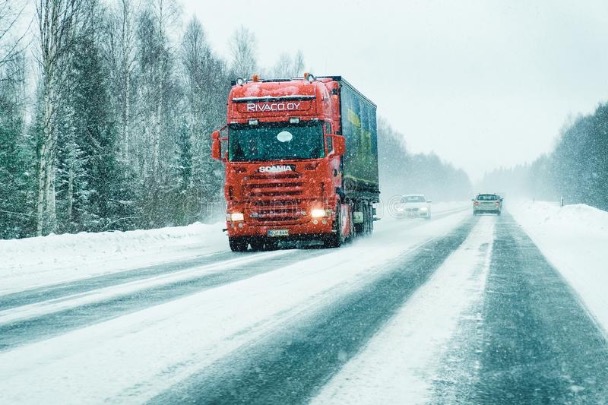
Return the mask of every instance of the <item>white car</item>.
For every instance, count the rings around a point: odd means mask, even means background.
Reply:
[[[420,194],[410,194],[402,196],[396,208],[396,216],[399,218],[420,218],[431,219],[431,201],[426,199],[424,195]]]

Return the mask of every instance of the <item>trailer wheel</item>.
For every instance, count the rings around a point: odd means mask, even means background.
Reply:
[[[229,245],[231,250],[235,252],[243,252],[247,250],[248,244],[247,240],[246,240],[242,238],[235,238],[229,237]]]
[[[373,210],[371,205],[367,204],[362,205],[360,209],[363,213],[363,223],[355,225],[356,229],[356,234],[362,236],[367,236],[371,234],[373,230]]]

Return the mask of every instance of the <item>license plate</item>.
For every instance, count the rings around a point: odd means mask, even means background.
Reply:
[[[268,230],[268,236],[272,237],[287,236],[289,235],[289,233],[287,229],[275,229],[271,230]]]

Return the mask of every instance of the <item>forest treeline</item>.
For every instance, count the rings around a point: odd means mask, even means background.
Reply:
[[[256,57],[256,37],[242,26],[228,39],[232,53],[227,61],[210,47],[202,22],[192,17],[185,25],[176,0],[58,0],[37,2],[31,17],[22,0],[5,0],[0,11],[0,238],[18,238],[55,233],[92,232],[114,230],[145,229],[204,221],[223,213],[222,165],[210,158],[210,133],[225,123],[226,99],[232,79],[260,73],[264,76],[283,77],[302,76],[305,61],[301,52],[279,54],[275,66],[259,67]],[[424,191],[432,176],[446,180],[453,176],[467,184],[464,174],[444,164],[435,156],[409,155],[391,129],[386,125],[379,129],[382,173],[404,170],[397,177],[404,190]],[[23,21],[28,22],[32,37],[19,33]]]
[[[552,152],[542,156],[530,164],[493,171],[484,177],[483,185],[509,195],[561,202],[565,204],[585,204],[608,211],[608,102],[599,105],[593,114],[579,117],[566,125],[559,136]]]
[[[435,201],[461,201],[471,198],[473,188],[469,177],[462,169],[458,169],[449,163],[442,161],[435,153],[425,154],[416,154],[408,151],[405,140],[406,136],[394,130],[386,120],[378,119],[378,139],[381,200],[387,203],[394,201],[404,194],[424,194],[429,199]]]

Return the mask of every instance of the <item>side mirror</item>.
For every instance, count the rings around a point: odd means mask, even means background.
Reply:
[[[336,135],[334,136],[333,137],[333,153],[337,155],[341,156],[345,154],[346,150],[345,138],[342,136]]]
[[[214,131],[211,135],[212,139],[211,152],[211,156],[212,158],[217,160],[221,160],[221,147],[220,132],[218,131]]]

